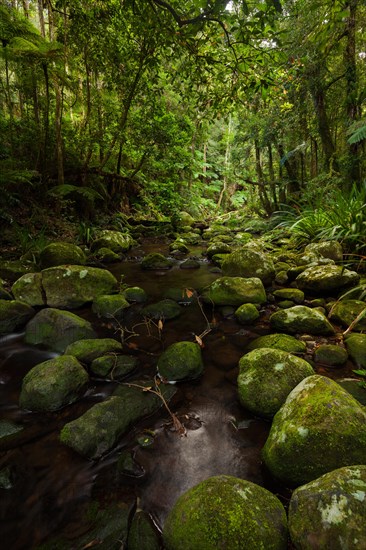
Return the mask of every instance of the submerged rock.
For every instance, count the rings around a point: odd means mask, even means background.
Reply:
[[[107,354],[107,353],[114,354],[122,352],[122,344],[113,338],[98,338],[93,339],[83,339],[75,341],[66,347],[65,354],[74,356],[80,361],[84,363],[90,363],[97,358]]]
[[[319,311],[305,306],[299,305],[273,313],[270,318],[270,323],[273,329],[277,331],[281,331],[291,333],[297,333],[319,335],[330,335],[335,333],[334,329],[327,319],[324,314]]]
[[[216,550],[221,549],[240,550],[244,549],[249,550],[285,550],[287,546],[287,525],[285,511],[280,501],[271,493],[265,489],[246,480],[224,475],[209,478],[190,489],[179,498],[168,515],[163,530],[163,537],[164,545],[167,550]]]
[[[202,298],[205,303],[210,303],[216,305],[226,305],[239,306],[245,303],[261,304],[266,301],[266,294],[263,284],[259,278],[227,277],[222,277],[217,279],[202,291]]]
[[[357,284],[360,277],[356,272],[348,270],[341,266],[331,265],[323,265],[321,266],[314,266],[306,269],[296,277],[296,282],[299,288],[306,291],[321,292],[334,292]]]
[[[146,317],[152,318],[157,320],[161,319],[166,320],[172,319],[178,317],[181,313],[181,307],[173,300],[169,299],[165,299],[153,304],[148,305],[141,310],[141,314]]]
[[[270,419],[281,407],[289,394],[298,383],[305,378],[314,374],[313,369],[309,363],[302,359],[282,350],[266,348],[262,348],[252,351],[243,356],[239,362],[238,390],[240,403],[247,409],[254,413]]]
[[[325,473],[340,467],[362,463],[366,455],[366,411],[354,398],[337,383],[323,376],[314,375],[305,379],[291,391],[285,403],[274,418],[270,432],[262,453],[265,464],[274,476],[285,483],[296,486],[306,483]]]
[[[292,495],[290,502],[288,522],[291,539],[296,548],[308,550],[331,548],[333,550],[357,550],[366,549],[366,465],[355,465],[337,469],[322,476],[311,482],[296,489]]]
[[[86,261],[86,257],[82,249],[75,244],[63,242],[56,242],[48,245],[40,252],[40,265],[42,269],[57,266],[69,264],[76,265],[85,265]]]
[[[89,378],[86,372],[79,362],[73,357],[69,355],[63,355],[46,361],[33,367],[24,378],[19,401],[21,408],[36,411],[53,411],[77,400],[84,392],[87,386]]]
[[[282,350],[291,353],[305,353],[306,349],[306,344],[293,336],[285,334],[272,333],[272,334],[265,335],[257,338],[248,344],[247,349],[250,350],[261,348],[272,348]]]
[[[274,264],[273,263],[269,256],[262,252],[255,251],[248,248],[244,248],[227,255],[221,265],[224,275],[235,277],[241,277],[258,278],[266,285],[270,284],[274,278],[275,274]]]
[[[182,341],[170,345],[162,354],[159,358],[157,366],[160,375],[165,379],[172,381],[177,381],[187,379],[193,379],[198,377],[202,374],[204,367],[202,359],[201,350],[200,346],[195,343],[187,341]]]
[[[6,300],[0,299],[0,335],[8,334],[23,327],[35,314],[35,310],[31,306],[24,302],[17,300]]]

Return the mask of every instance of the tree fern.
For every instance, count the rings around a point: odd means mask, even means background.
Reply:
[[[351,144],[356,144],[366,139],[366,122],[365,120],[361,120],[351,125],[348,131],[348,135],[350,136],[348,139],[348,143]]]

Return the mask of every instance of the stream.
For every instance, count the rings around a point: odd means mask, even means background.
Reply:
[[[186,435],[182,436],[173,430],[171,418],[164,407],[155,415],[145,419],[119,441],[118,446],[100,460],[95,462],[86,460],[59,442],[59,433],[64,424],[84,413],[90,406],[112,394],[117,382],[92,379],[86,395],[77,402],[53,413],[35,413],[19,409],[18,401],[23,377],[33,366],[54,356],[50,351],[24,344],[22,333],[2,338],[0,345],[0,392],[1,420],[10,420],[24,428],[6,443],[0,443],[0,471],[9,472],[9,488],[0,489],[0,533],[2,548],[12,550],[33,549],[55,537],[62,536],[71,542],[88,531],[87,509],[93,501],[102,506],[122,502],[132,505],[137,500],[139,507],[150,514],[158,528],[162,526],[168,513],[179,496],[190,487],[212,475],[225,474],[247,479],[271,490],[286,504],[289,494],[287,488],[276,485],[261,465],[260,454],[270,428],[270,423],[255,417],[239,404],[236,385],[238,362],[250,340],[270,331],[266,322],[272,307],[266,305],[259,320],[251,328],[240,325],[230,311],[203,307],[196,299],[192,304],[183,306],[181,317],[165,322],[161,332],[143,322],[137,305],[128,309],[122,326],[116,328],[96,318],[88,307],[74,312],[92,321],[99,336],[119,339],[123,333],[127,347],[125,351],[139,358],[139,367],[128,379],[154,376],[158,356],[168,345],[181,340],[194,341],[195,336],[203,333],[209,320],[211,329],[203,338],[204,346],[202,350],[205,369],[203,376],[198,380],[176,384],[177,392],[169,406],[186,428]],[[130,258],[109,268],[118,279],[123,275],[123,284],[143,287],[151,303],[161,299],[169,288],[198,290],[220,276],[202,256],[199,248],[191,251],[200,259],[200,269],[180,269],[179,262],[169,271],[151,272],[140,269],[140,257],[150,252],[168,253],[168,244],[153,241],[134,251]],[[128,449],[135,460],[136,472],[127,476],[117,466],[120,455]],[[336,377],[343,377],[349,372],[349,366],[337,370]]]

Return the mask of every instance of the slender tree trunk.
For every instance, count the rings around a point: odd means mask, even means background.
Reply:
[[[55,78],[54,82],[56,103],[55,116],[56,149],[57,168],[58,180],[58,185],[64,185],[64,167],[63,154],[62,131],[62,91],[59,84]]]
[[[277,192],[276,193],[275,175],[274,171],[273,158],[272,146],[271,142],[268,146],[268,150],[269,170],[270,183],[271,189],[272,199],[273,205],[276,210],[278,209]]]
[[[38,6],[38,16],[41,33],[44,39],[46,35],[45,27],[45,24],[43,8],[43,0],[38,0],[37,4]]]

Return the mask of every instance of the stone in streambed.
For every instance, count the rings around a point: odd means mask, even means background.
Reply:
[[[345,342],[347,350],[350,356],[355,362],[358,367],[366,368],[366,334],[350,334],[345,338]]]
[[[235,251],[227,256],[222,263],[222,270],[225,276],[238,277],[258,278],[266,285],[270,284],[274,278],[275,274],[275,271],[273,263],[269,256],[264,253],[252,250],[248,247]]]
[[[86,261],[86,257],[82,249],[75,244],[63,242],[56,242],[48,245],[40,252],[40,265],[42,269],[57,266],[69,264],[76,265],[85,265]]]
[[[101,230],[98,234],[96,239],[92,243],[91,247],[93,251],[99,250],[102,248],[107,248],[111,250],[117,254],[123,253],[127,251],[133,246],[134,241],[129,233],[123,233],[118,231],[108,230]]]
[[[123,319],[124,315],[124,310],[128,308],[130,305],[126,298],[123,294],[115,294],[113,295],[102,295],[97,297],[93,302],[92,307],[92,311],[100,318],[108,319],[112,319],[118,322]]]
[[[21,277],[15,281],[12,287],[12,292],[15,298],[19,300],[23,301],[32,306],[43,306],[47,305],[45,293],[42,284],[42,274],[39,272],[33,273],[26,274]]]
[[[199,345],[195,343],[186,341],[171,344],[162,354],[159,358],[157,367],[160,375],[165,379],[173,381],[176,381],[188,379],[194,379],[198,377],[202,374],[204,367],[202,359],[201,349]]]
[[[160,319],[167,320],[172,319],[178,317],[181,313],[181,307],[173,300],[169,299],[165,299],[153,304],[146,306],[141,310],[141,314],[145,317],[147,317],[158,320]]]
[[[323,293],[321,292],[332,292],[339,291],[345,288],[356,285],[358,282],[360,277],[357,273],[336,265],[323,265],[319,266],[314,266],[306,269],[296,277],[296,283],[301,290]]]
[[[324,344],[319,346],[315,351],[314,356],[314,360],[318,363],[322,363],[322,364],[336,367],[341,366],[345,364],[348,358],[348,354],[346,350],[340,346],[328,344]]]
[[[23,327],[35,314],[34,309],[26,303],[18,300],[0,300],[0,335],[3,335],[11,333]]]
[[[244,324],[250,324],[259,318],[260,314],[257,308],[254,304],[249,303],[247,304],[242,304],[235,312],[235,316],[239,323]]]
[[[257,338],[248,344],[247,350],[251,350],[261,348],[272,348],[282,350],[292,354],[301,353],[305,353],[306,349],[306,344],[293,336],[285,334],[272,333],[274,334],[265,335]]]
[[[159,253],[152,253],[144,257],[141,263],[141,268],[145,270],[166,270],[171,268],[173,264],[172,260],[169,259]]]
[[[90,366],[90,371],[94,374],[101,377],[107,377],[110,379],[120,379],[132,372],[136,368],[138,361],[136,357],[125,355],[117,355],[114,354],[110,355],[104,355],[93,360]]]
[[[272,328],[277,331],[291,333],[304,333],[316,335],[331,335],[335,333],[334,329],[325,316],[325,315],[317,310],[305,306],[299,305],[273,313],[270,318],[270,323]]]
[[[90,363],[96,359],[109,353],[114,355],[117,353],[121,353],[123,348],[121,343],[112,338],[98,338],[93,339],[84,339],[73,342],[65,349],[65,354],[74,356],[83,363]]]
[[[129,287],[124,290],[123,289],[123,294],[128,302],[133,303],[143,303],[147,301],[147,295],[144,289],[140,287]]]
[[[148,514],[147,514],[142,510],[138,510],[132,520],[128,536],[127,546],[129,550],[160,550],[161,548],[159,537]]]
[[[202,298],[205,303],[210,303],[216,305],[226,305],[239,306],[245,303],[260,304],[264,303],[266,300],[266,294],[263,284],[259,278],[227,277],[222,277],[216,280],[203,290],[202,294]]]
[[[364,301],[356,300],[341,300],[334,304],[331,310],[330,315],[330,320],[339,323],[343,326],[347,328],[351,325],[362,312],[366,312],[366,304]],[[360,317],[359,321],[355,324],[353,326],[352,330],[357,332],[366,330],[366,315]]]

